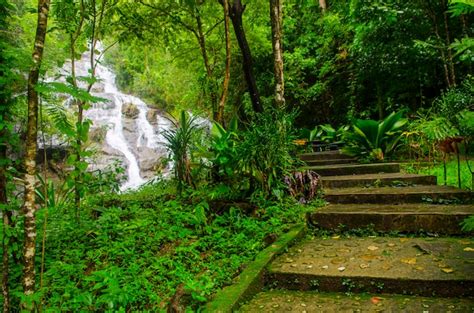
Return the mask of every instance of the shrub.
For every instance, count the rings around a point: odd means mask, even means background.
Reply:
[[[296,147],[294,143],[295,133],[292,125],[296,116],[295,112],[289,114],[275,110],[269,110],[263,113],[257,114],[255,118],[241,136],[243,140],[237,147],[237,154],[239,165],[239,169],[243,175],[251,178],[251,185],[258,183],[256,187],[257,191],[261,191],[266,198],[271,194],[277,195],[284,189],[283,182],[283,177],[290,173],[295,161],[294,154]]]
[[[373,120],[366,120],[356,119],[352,126],[352,131],[347,132],[344,138],[346,145],[343,149],[343,153],[363,159],[369,159],[382,160],[388,157],[390,157],[399,144],[402,137],[402,132],[408,121],[402,117],[402,111],[395,113],[394,111],[382,121],[380,122]]]

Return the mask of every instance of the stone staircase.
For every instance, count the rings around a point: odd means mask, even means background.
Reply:
[[[472,192],[451,187],[436,185],[436,177],[401,173],[398,163],[359,164],[353,159],[336,151],[301,154],[308,167],[321,175],[325,198],[330,204],[308,215],[308,223],[319,229],[318,235],[303,239],[273,261],[268,268],[265,278],[266,289],[241,308],[243,312],[474,312],[474,239],[461,231],[460,222],[467,217],[474,214],[473,196]],[[332,232],[337,229],[359,234],[352,237],[349,232],[324,236],[324,231]],[[392,234],[373,237],[374,230]]]

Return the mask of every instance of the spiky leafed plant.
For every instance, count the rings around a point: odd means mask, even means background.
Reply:
[[[344,136],[344,140],[347,145],[343,149],[344,153],[361,158],[381,160],[390,155],[397,147],[402,137],[402,132],[408,121],[408,120],[402,117],[402,111],[395,113],[394,111],[382,121],[368,120],[363,120],[359,119],[355,120],[352,126],[353,129]]]
[[[172,124],[172,128],[163,132],[163,135],[167,141],[166,146],[171,154],[171,158],[174,163],[174,172],[178,185],[178,190],[181,191],[184,185],[194,186],[191,173],[190,158],[193,138],[198,131],[200,131],[201,126],[196,121],[196,117],[189,114],[182,110],[178,119],[168,118]]]

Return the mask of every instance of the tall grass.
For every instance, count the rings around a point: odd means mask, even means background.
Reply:
[[[437,178],[438,185],[444,185],[444,171],[443,162],[438,161],[430,164],[422,163],[408,163],[402,165],[402,170],[408,173],[413,173],[431,175],[435,175]],[[448,161],[446,165],[447,171],[447,185],[452,186],[458,187],[457,161],[454,159]],[[468,189],[473,189],[472,182],[472,175],[463,157],[461,163],[461,188]],[[474,160],[471,160],[469,164],[474,171]]]

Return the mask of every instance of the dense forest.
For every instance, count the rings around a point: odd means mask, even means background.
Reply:
[[[168,311],[199,310],[224,286],[230,286],[256,255],[296,224],[304,224],[306,213],[323,206],[321,176],[296,157],[303,152],[338,148],[362,164],[404,161],[403,172],[438,176],[438,182],[468,190],[473,188],[471,165],[474,129],[474,2],[470,0],[284,0],[0,0],[0,192],[2,255],[2,299],[4,312]],[[472,216],[463,223],[466,230],[474,229]]]

